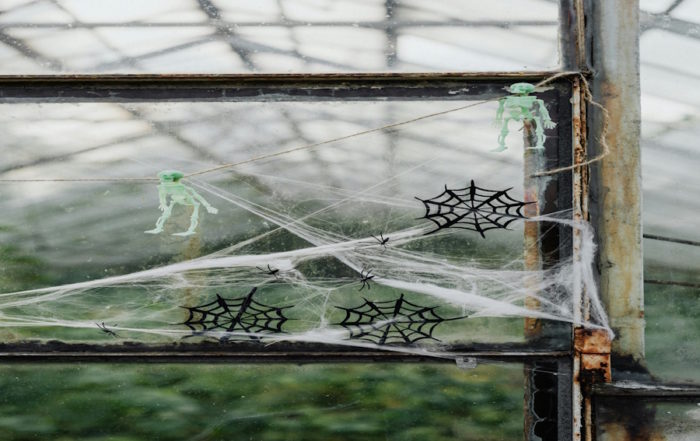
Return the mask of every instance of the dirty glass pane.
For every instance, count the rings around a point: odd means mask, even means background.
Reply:
[[[700,361],[700,329],[697,324],[700,289],[700,236],[697,226],[697,214],[700,210],[700,201],[697,196],[700,185],[700,153],[696,147],[700,129],[700,83],[697,74],[697,62],[682,55],[700,50],[698,35],[700,16],[697,2],[685,1],[641,2],[641,13],[642,153],[644,200],[644,226],[646,349],[647,361],[652,374],[667,381],[700,381],[698,366]]]
[[[359,365],[243,365],[234,367],[223,365],[48,365],[5,365],[0,370],[0,426],[4,440],[108,439],[131,440],[208,440],[219,439],[324,441],[329,440],[512,440],[521,438],[523,427],[523,366],[483,366],[463,371],[451,365],[393,365],[381,364]]]
[[[40,0],[4,2],[0,11],[0,74],[110,73],[234,73],[267,72],[275,73],[324,72],[549,70],[559,67],[558,42],[558,7],[556,2],[542,0],[450,1],[430,2],[411,0],[296,0],[241,2],[226,2],[219,0],[151,0],[133,1]]]
[[[671,402],[653,402],[637,398],[633,399],[613,399],[607,398],[602,401],[597,413],[597,439],[606,440],[615,440],[622,433],[627,433],[634,439],[662,439],[668,441],[687,441],[700,439],[700,402],[675,403]]]
[[[700,338],[700,302],[698,298],[698,289],[688,287],[645,284],[645,315],[647,319],[646,336],[647,365],[651,373],[667,381],[684,382],[692,381],[700,382],[700,346],[697,342]]]
[[[1,176],[5,179],[85,179],[65,182],[2,182],[2,285],[0,334],[4,342],[60,340],[64,342],[109,344],[135,340],[142,343],[189,342],[222,335],[196,332],[227,329],[215,320],[252,320],[253,331],[299,333],[301,339],[336,343],[349,337],[347,324],[375,317],[370,313],[345,317],[348,312],[368,311],[370,301],[414,315],[409,334],[393,335],[401,343],[440,344],[524,342],[522,317],[527,314],[525,299],[541,281],[523,273],[523,221],[512,214],[483,225],[495,228],[481,233],[470,230],[435,231],[422,201],[443,194],[446,188],[468,188],[471,180],[489,191],[507,191],[517,206],[523,198],[523,137],[514,129],[505,152],[491,152],[497,139],[491,126],[497,102],[452,101],[348,102],[78,103],[7,104],[1,117],[4,130],[0,151],[7,159]],[[221,164],[243,162],[240,166],[192,177],[186,182],[219,213],[201,208],[195,236],[176,236],[191,227],[191,207],[175,206],[161,234],[149,234],[159,216],[156,172],[173,168],[191,174]],[[479,105],[398,128],[276,156],[272,153],[471,103]],[[564,322],[571,319],[564,300],[541,305]],[[235,317],[247,295],[257,302],[254,316]],[[566,328],[546,348],[569,347]],[[362,344],[389,343],[380,331],[364,339]],[[557,275],[541,275],[555,281],[542,295],[558,295]],[[101,182],[103,178],[149,178],[153,181]],[[218,295],[231,301],[226,305],[217,304]]]

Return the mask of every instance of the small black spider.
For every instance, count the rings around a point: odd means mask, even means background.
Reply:
[[[113,331],[107,328],[104,322],[100,323],[102,324],[95,323],[98,328],[103,332],[115,338],[119,336]],[[117,326],[116,324],[113,326]]]
[[[268,275],[271,275],[278,279],[278,274],[280,270],[278,269],[272,269],[268,263],[267,268],[267,270],[264,269],[256,266],[257,269]]]
[[[379,237],[372,235],[371,235],[379,244],[381,246],[385,249],[386,249],[386,245],[388,242],[390,238],[388,237],[384,238],[382,233],[381,232]]]
[[[376,276],[372,275],[371,276],[372,269],[362,269],[360,275],[361,275],[361,279],[360,281],[362,285],[359,291],[362,291],[366,286],[368,290],[372,289],[369,282]]]

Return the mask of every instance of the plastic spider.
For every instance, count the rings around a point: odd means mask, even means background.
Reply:
[[[279,279],[279,278],[278,274],[280,270],[278,269],[272,269],[268,263],[267,268],[267,270],[256,266],[257,270],[258,269],[267,275],[271,275],[275,277],[275,279]]]
[[[372,289],[369,282],[376,276],[372,275],[371,276],[372,270],[373,269],[362,269],[360,274],[361,278],[360,283],[361,281],[361,287],[358,291],[362,291],[366,286],[368,290]]]
[[[385,249],[386,249],[386,245],[388,242],[390,238],[388,237],[384,238],[382,233],[381,232],[379,237],[372,235],[371,235],[379,244],[381,246]]]
[[[113,331],[107,328],[104,322],[101,322],[101,324],[95,323],[98,328],[103,332],[115,338],[119,336]],[[117,326],[116,324],[113,326]]]

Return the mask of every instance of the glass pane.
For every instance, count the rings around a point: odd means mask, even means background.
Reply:
[[[388,365],[384,364],[329,366],[321,365],[140,365],[50,365],[4,365],[0,373],[1,407],[0,427],[4,440],[48,439],[191,440],[235,439],[256,440],[454,440],[510,440],[523,438],[523,366],[482,366],[464,371],[450,365]]]
[[[700,185],[700,176],[696,171],[700,164],[700,154],[696,146],[700,130],[700,82],[697,75],[697,60],[685,59],[682,54],[700,51],[697,29],[700,25],[697,2],[687,1],[642,2],[641,69],[642,91],[642,158],[644,194],[644,223],[645,289],[646,351],[649,368],[654,376],[669,381],[700,381],[697,367],[700,362],[700,328],[697,323],[700,288],[700,234],[697,228],[697,214],[700,210],[700,201],[697,196]]]
[[[597,410],[597,440],[616,440],[620,434],[626,432],[635,439],[662,439],[668,441],[688,441],[700,438],[700,402],[692,403],[650,402],[638,399],[605,399]]]
[[[675,381],[680,382],[693,381],[700,382],[700,346],[698,342],[700,338],[700,301],[698,301],[698,289],[680,286],[670,286],[645,284],[645,315],[647,319],[646,338],[647,364],[652,374],[667,381]]]
[[[448,1],[437,2],[382,0],[296,0],[241,2],[224,2],[219,0],[129,1],[40,0],[7,4],[0,14],[0,74],[104,73],[152,73],[195,72],[201,73],[292,72],[321,72],[549,70],[558,68],[558,8],[556,3],[544,0]]]
[[[441,344],[523,342],[523,316],[571,322],[570,266],[544,271],[524,271],[522,204],[524,193],[523,137],[512,123],[506,152],[492,152],[498,133],[491,126],[498,102],[450,101],[343,102],[83,103],[8,104],[1,117],[5,133],[0,149],[9,159],[3,179],[79,179],[66,182],[4,182],[0,208],[5,213],[2,237],[4,274],[0,336],[4,342],[60,340],[65,342],[110,344],[131,340],[145,343],[256,338],[272,333],[283,339],[352,345],[415,344],[439,348]],[[187,179],[188,194],[202,196],[200,214],[194,216],[193,203],[170,204],[160,234],[149,234],[160,216],[156,172],[175,169],[191,174],[224,162],[242,164]],[[404,126],[278,155],[281,151],[460,106],[471,107]],[[487,216],[476,210],[448,213],[454,201],[490,201]],[[569,331],[564,329],[546,344],[548,349],[569,348]],[[152,180],[103,182],[98,179],[143,178]],[[541,311],[532,311],[527,300],[536,297]],[[555,147],[560,136],[548,136],[548,148]],[[542,150],[527,150],[545,163]],[[552,114],[556,116],[556,101],[548,100]],[[190,236],[172,235],[190,231],[200,233]]]

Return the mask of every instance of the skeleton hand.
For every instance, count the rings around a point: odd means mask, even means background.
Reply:
[[[545,120],[543,126],[547,129],[551,129],[555,128],[556,124],[556,123],[550,120]]]
[[[159,207],[158,207],[160,211],[165,211],[166,207],[165,204],[160,204]]]
[[[204,207],[206,208],[207,212],[212,214],[216,214],[218,213],[218,209],[214,208],[216,207],[209,206]]]

